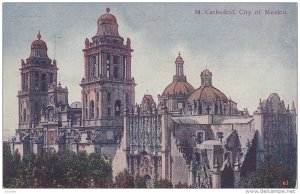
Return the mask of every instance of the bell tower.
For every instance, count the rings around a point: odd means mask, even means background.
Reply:
[[[40,31],[37,36],[37,40],[33,41],[31,45],[31,51],[30,56],[26,59],[26,63],[22,58],[20,72],[21,70],[21,89],[18,93],[19,115],[19,121],[18,128],[21,129],[35,128],[38,124],[40,120],[41,114],[41,109],[47,106],[48,100],[48,84],[56,84],[57,76],[57,70],[56,61],[49,58],[47,54],[47,46],[45,42],[41,39]]]
[[[114,128],[123,127],[123,111],[126,107],[129,108],[133,107],[135,99],[135,83],[134,78],[131,77],[131,52],[132,52],[130,39],[128,37],[124,45],[124,39],[119,35],[117,19],[114,15],[110,14],[110,9],[106,8],[106,13],[100,16],[97,22],[98,28],[96,35],[91,40],[87,39],[85,41],[85,48],[83,49],[84,57],[84,76],[80,84],[82,88],[82,96],[83,108],[82,113],[83,127],[94,127],[98,128],[103,127],[116,126]]]

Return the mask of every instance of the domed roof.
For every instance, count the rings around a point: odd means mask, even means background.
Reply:
[[[184,80],[176,80],[174,81],[166,87],[162,95],[168,95],[181,94],[185,94],[189,95],[190,94],[195,90],[193,86]]]
[[[188,101],[191,103],[193,103],[193,101],[199,101],[197,100],[203,101],[201,100],[211,102],[215,101],[220,100],[224,102],[227,102],[228,100],[224,93],[223,93],[219,90],[212,86],[201,86],[197,89],[189,96]]]
[[[38,40],[33,41],[31,45],[31,49],[46,49],[47,51],[47,46],[45,42],[42,40],[41,39],[40,31],[37,36]]]
[[[31,52],[29,58],[27,60],[35,59],[42,60],[46,60],[47,62],[47,64],[52,61],[48,58],[47,51],[47,44],[42,40],[41,39],[41,35],[39,31],[37,36],[38,40],[34,40],[31,45]],[[45,64],[44,62],[43,64]]]
[[[109,24],[117,24],[117,21],[115,16],[109,13],[110,12],[110,8],[107,8],[106,11],[107,13],[100,16],[98,20],[98,24],[104,24],[102,23]]]

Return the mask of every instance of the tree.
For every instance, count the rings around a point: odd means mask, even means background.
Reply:
[[[283,188],[285,187],[290,188],[294,188],[296,184],[296,174],[286,167],[270,158],[268,158],[265,162],[259,166],[255,172],[249,173],[245,178],[244,176],[241,180],[241,187],[248,188]]]
[[[134,188],[135,184],[134,186],[134,178],[129,174],[127,170],[122,171],[124,172],[117,173],[119,174],[114,178],[116,179],[116,183],[115,183],[117,188]]]
[[[193,187],[188,185],[187,183],[183,183],[179,182],[179,183],[175,185],[175,188],[193,188]]]
[[[21,165],[21,158],[20,154],[16,150],[13,155],[10,150],[9,144],[7,144],[3,143],[3,187],[5,188],[9,188],[11,183],[12,179],[16,178],[17,174],[17,171],[20,169]]]
[[[89,155],[89,180],[92,180],[95,188],[108,188],[113,186],[112,175],[112,169],[111,165],[104,161],[101,157],[102,156],[93,153]]]
[[[99,155],[91,154],[89,155],[85,152],[80,152],[77,154],[71,151],[61,151],[57,152],[50,150],[45,150],[37,155],[32,153],[24,156],[21,162],[17,162],[20,158],[19,154],[15,154],[15,162],[12,162],[13,166],[17,168],[16,175],[12,178],[5,174],[5,179],[7,182],[8,187],[19,188],[54,188],[58,187],[67,188],[106,187],[113,187],[112,174],[112,169],[110,164],[105,162]],[[10,162],[9,155],[5,158]],[[7,165],[7,161],[4,165]]]
[[[162,180],[155,181],[154,184],[154,188],[173,188],[173,186],[172,182],[166,179],[160,179]]]
[[[135,188],[147,188],[146,182],[144,178],[139,176],[136,176],[134,182]]]

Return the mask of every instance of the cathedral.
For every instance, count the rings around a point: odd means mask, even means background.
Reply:
[[[133,51],[130,38],[125,39],[119,35],[117,19],[107,7],[106,13],[100,16],[97,22],[98,29],[94,37],[84,40],[83,57],[84,61],[83,65],[84,75],[79,84],[81,88],[81,101],[69,103],[68,98],[68,88],[63,86],[57,79],[59,65],[55,59],[51,60],[47,54],[47,45],[39,31],[37,39],[32,42],[30,56],[25,60],[21,59],[21,89],[17,94],[19,104],[18,125],[15,136],[11,139],[10,144],[12,151],[18,150],[22,157],[30,152],[39,153],[45,148],[57,151],[64,150],[71,150],[77,153],[81,151],[99,154],[111,162],[114,176],[126,168],[131,175],[143,177],[149,187],[153,187],[154,180],[169,179],[174,185],[182,182],[197,188],[238,188],[241,176],[255,169],[267,157],[271,157],[283,164],[296,168],[297,158],[296,110],[294,102],[286,107],[284,102],[277,93],[272,93],[268,98],[259,101],[257,109],[252,115],[247,109],[239,110],[236,103],[213,85],[213,73],[207,68],[200,72],[199,83],[196,89],[189,83],[184,71],[184,59],[179,53],[175,61],[174,67],[176,71],[172,81],[157,97],[157,102],[152,95],[147,94],[141,99],[135,100],[135,81],[131,74],[131,60]]]

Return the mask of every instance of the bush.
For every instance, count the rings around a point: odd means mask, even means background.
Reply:
[[[175,185],[175,188],[193,188],[193,187],[188,185],[187,183],[183,183],[179,182],[179,183]]]
[[[265,163],[261,164],[257,169],[255,172],[249,173],[246,177],[242,177],[240,183],[241,187],[248,188],[295,188],[296,182],[296,173],[294,173],[289,169],[281,164],[269,158],[270,159],[266,159]]]
[[[136,176],[134,181],[135,187],[136,188],[147,188],[146,182],[145,181],[143,177],[137,176]]]
[[[154,188],[173,188],[173,186],[172,182],[166,179],[160,179],[162,180],[155,181],[154,184]]]
[[[13,188],[83,188],[92,187],[103,188],[112,187],[113,183],[112,178],[112,170],[111,165],[105,162],[99,155],[91,154],[89,155],[85,152],[80,152],[77,154],[71,151],[61,151],[57,152],[48,150],[44,150],[43,152],[37,155],[35,154],[29,154],[24,156],[19,165],[16,159],[20,156],[15,153],[16,162],[12,162],[9,167],[4,162],[4,168],[10,168],[16,169],[16,175],[12,176],[7,173],[4,175],[4,179],[10,181],[6,185]],[[9,156],[5,156],[5,160],[9,160]]]
[[[133,188],[135,187],[134,182],[134,178],[129,174],[127,170],[122,171],[124,172],[117,173],[119,174],[114,178],[116,179],[115,186],[118,188]]]

